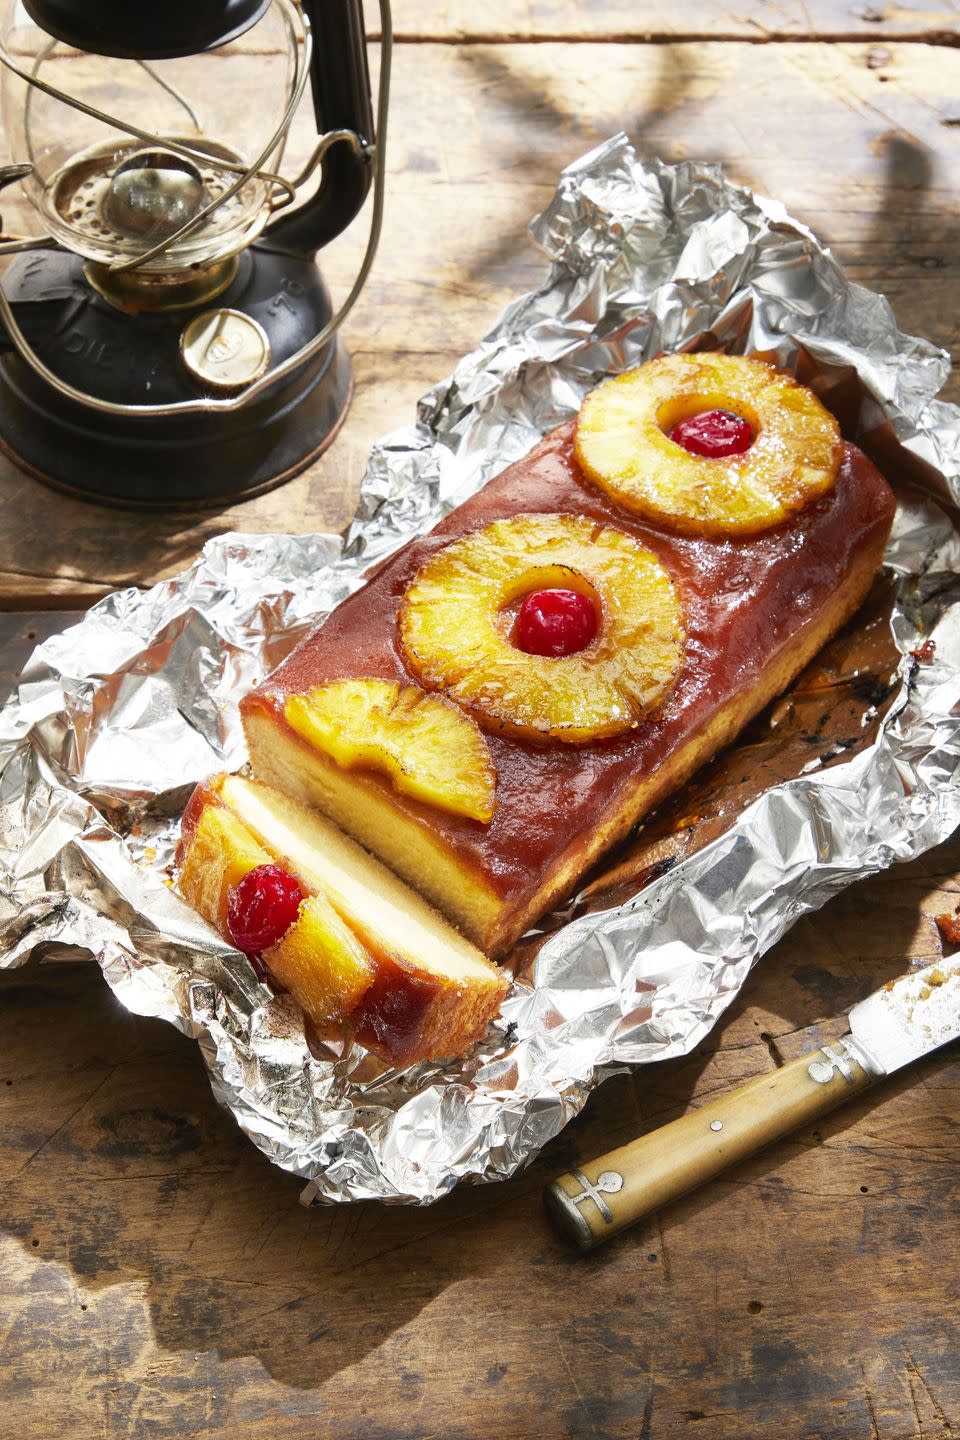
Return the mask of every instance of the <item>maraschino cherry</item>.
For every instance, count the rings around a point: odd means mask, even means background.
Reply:
[[[743,417],[722,409],[712,409],[695,414],[680,422],[670,431],[670,439],[690,453],[707,458],[718,459],[744,453],[751,445],[754,437],[752,426]]]
[[[229,892],[227,906],[228,928],[233,944],[242,951],[254,955],[279,941],[296,918],[304,896],[299,881],[277,864],[259,865],[246,874]]]
[[[597,628],[597,613],[589,597],[570,589],[557,588],[538,590],[530,593],[524,598],[518,615],[516,636],[518,647],[526,653],[557,658],[575,653],[585,648],[594,638]]]

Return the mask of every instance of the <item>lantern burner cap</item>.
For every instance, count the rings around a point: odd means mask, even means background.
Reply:
[[[98,264],[109,265],[142,252],[146,248],[172,235],[210,201],[220,201],[192,232],[146,263],[138,273],[167,274],[218,261],[243,249],[258,235],[269,217],[269,190],[264,180],[252,179],[227,199],[237,163],[245,163],[237,152],[209,138],[170,136],[172,143],[190,146],[197,162],[166,148],[163,142],[147,147],[111,142],[94,146],[72,157],[47,181],[40,198],[40,211],[52,235],[66,248]]]
[[[121,162],[114,172],[103,200],[103,211],[108,223],[124,237],[157,241],[172,235],[195,215],[204,202],[204,184],[200,169],[186,158],[169,151],[155,148],[136,151]]]

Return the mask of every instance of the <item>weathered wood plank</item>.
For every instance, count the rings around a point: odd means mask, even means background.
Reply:
[[[46,609],[38,613],[19,611],[12,613],[0,613],[0,707],[5,702],[24,664],[35,647],[50,635],[58,632],[80,619],[80,612],[52,611]]]
[[[960,252],[960,231],[953,199],[960,185],[960,128],[949,123],[959,116],[960,52],[912,45],[895,46],[879,69],[858,46],[727,44],[661,47],[544,45],[526,46],[404,46],[397,56],[386,227],[375,273],[347,328],[359,385],[344,431],[327,455],[284,489],[216,514],[142,517],[54,495],[0,459],[0,593],[5,604],[36,607],[46,582],[17,578],[50,576],[56,604],[87,603],[98,587],[148,582],[184,567],[206,536],[231,528],[254,531],[338,529],[349,516],[368,449],[376,437],[413,418],[416,399],[477,343],[509,299],[537,284],[545,262],[525,233],[529,218],[548,201],[561,166],[623,127],[646,154],[722,161],[734,177],[782,199],[828,241],[856,279],[890,295],[902,327],[955,349],[958,339],[955,291]],[[339,294],[350,284],[363,223],[326,252],[323,266]],[[309,141],[302,126],[291,150],[291,169]],[[947,394],[960,396],[956,379]]]
[[[546,1226],[538,1199],[544,1180],[839,1032],[841,1012],[912,956],[940,953],[931,915],[960,901],[960,838],[912,865],[858,887],[800,925],[761,965],[721,1024],[693,1056],[612,1080],[533,1168],[506,1186],[462,1190],[425,1212],[367,1206],[306,1212],[295,1204],[298,1184],[272,1169],[213,1104],[196,1048],[168,1027],[123,1013],[91,968],[36,967],[0,977],[0,1179],[4,1200],[1,1440],[140,1437],[262,1440],[318,1434],[374,1440],[583,1438],[745,1440],[801,1435],[822,1440],[948,1440],[960,1430],[956,1272],[960,1062],[956,1046],[741,1167],[583,1262],[568,1255]],[[221,530],[337,528],[349,514],[370,441],[412,417],[415,399],[474,345],[507,301],[539,280],[544,262],[525,237],[526,220],[549,198],[559,168],[621,127],[648,153],[721,159],[737,178],[778,196],[828,240],[858,280],[889,293],[904,327],[957,348],[958,54],[947,47],[889,42],[955,28],[956,5],[771,4],[697,7],[698,33],[742,35],[743,43],[603,44],[602,37],[690,28],[688,7],[534,0],[525,7],[428,0],[399,8],[400,35],[435,34],[442,43],[398,45],[387,231],[374,279],[348,327],[360,388],[344,432],[323,461],[283,490],[216,515],[130,516],[62,498],[0,465],[0,605],[86,604],[101,586],[150,581],[187,565],[203,537]],[[327,252],[324,269],[342,294],[357,260],[356,233]],[[523,29],[534,38],[585,33],[595,44],[449,44]],[[860,44],[755,44],[758,20],[772,37],[851,34]],[[302,125],[291,150],[291,169],[310,142]]]
[[[29,575],[0,570],[0,609],[12,611],[29,610],[33,608],[57,610],[64,606],[87,607],[111,592],[117,586],[103,581],[85,582],[82,577],[67,576]]]
[[[522,5],[512,0],[488,0],[482,7],[466,0],[399,0],[394,13],[394,31],[401,41],[450,40],[522,41],[540,37],[572,39],[732,39],[763,43],[782,41],[900,39],[956,44],[960,10],[955,2],[913,5],[856,3],[852,0],[762,0],[749,6],[724,4],[722,0],[702,0],[695,6],[648,0],[639,5],[629,0],[606,0],[602,3],[582,4],[575,0],[528,0]],[[375,0],[368,0],[366,11],[371,33],[380,33]]]
[[[506,1185],[463,1190],[423,1212],[366,1205],[308,1212],[296,1205],[297,1183],[267,1165],[212,1102],[196,1047],[165,1026],[121,1012],[92,968],[40,966],[0,977],[0,1167],[7,1237],[2,1243],[4,1437],[75,1437],[291,1437],[305,1433],[380,1440],[471,1440],[490,1431],[519,1440],[598,1436],[611,1440],[699,1435],[715,1440],[768,1440],[771,1435],[893,1440],[949,1440],[960,1416],[955,1293],[960,1061],[955,1046],[745,1164],[584,1260],[568,1255],[540,1212],[540,1186],[551,1176],[840,1031],[841,1010],[896,972],[902,956],[940,953],[930,913],[957,904],[960,845],[957,840],[912,865],[864,884],[802,922],[753,974],[742,997],[695,1055],[612,1080],[530,1171]]]

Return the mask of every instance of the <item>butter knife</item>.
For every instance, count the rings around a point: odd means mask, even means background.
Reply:
[[[558,1178],[544,1189],[546,1206],[558,1228],[582,1250],[590,1250],[648,1214],[769,1143],[820,1116],[877,1081],[960,1036],[960,965],[956,957],[907,973],[854,1006],[848,1015],[849,1033],[628,1144]]]

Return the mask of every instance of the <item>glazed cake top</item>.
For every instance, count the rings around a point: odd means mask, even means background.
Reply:
[[[427,558],[452,540],[497,520],[524,513],[564,513],[593,519],[632,535],[663,562],[679,589],[686,630],[685,651],[676,684],[662,706],[625,734],[584,745],[527,742],[488,732],[487,740],[497,774],[497,806],[489,825],[450,814],[393,791],[388,780],[368,770],[362,773],[399,809],[438,836],[505,901],[528,894],[544,882],[575,836],[592,831],[612,811],[629,780],[658,766],[789,645],[791,638],[828,604],[859,554],[873,546],[879,552],[892,521],[895,500],[885,480],[860,451],[845,445],[837,482],[829,493],[777,527],[747,538],[690,538],[628,513],[585,481],[573,453],[574,421],[555,430],[424,536],[407,545],[299,645],[242,704],[242,710],[264,709],[288,730],[282,707],[287,697],[336,680],[365,676],[418,685],[401,652],[397,620],[403,594]]]

